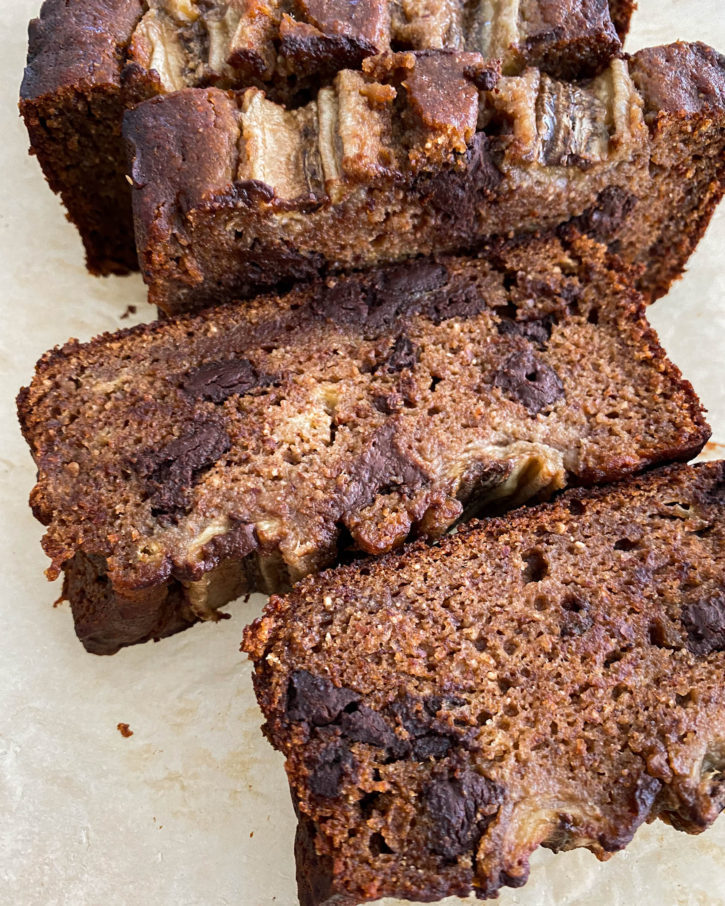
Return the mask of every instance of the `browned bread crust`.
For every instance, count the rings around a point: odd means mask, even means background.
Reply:
[[[533,64],[561,76],[579,76],[596,73],[620,47],[605,0],[522,0],[513,16],[511,0],[495,0],[490,17],[482,4],[417,2],[402,4],[388,0],[271,0],[267,3],[230,4],[223,0],[200,3],[190,0],[44,0],[39,17],[30,22],[28,60],[22,85],[20,108],[29,131],[32,153],[36,154],[52,189],[60,193],[72,222],[78,227],[85,245],[88,268],[95,273],[122,273],[137,269],[124,150],[120,136],[122,113],[143,99],[187,86],[262,87],[275,99],[286,102],[317,90],[343,68],[358,68],[365,57],[394,46],[416,49],[446,47],[479,51],[489,58],[502,56],[507,72]]]
[[[553,240],[487,249],[487,259],[423,260],[206,312],[100,337],[88,344],[70,343],[43,356],[31,385],[18,396],[20,421],[39,470],[31,501],[36,516],[48,527],[43,546],[51,559],[50,578],[65,570],[65,594],[71,602],[78,635],[89,650],[101,653],[173,632],[199,619],[218,619],[217,607],[253,588],[272,592],[335,562],[349,547],[379,555],[413,535],[435,538],[480,506],[499,507],[545,496],[564,485],[606,482],[662,461],[690,458],[703,446],[710,432],[691,386],[669,362],[644,318],[641,299],[599,244],[583,240],[567,247]]]
[[[288,597],[271,599],[263,617],[246,630],[243,647],[254,661],[254,683],[270,742],[285,755],[288,778],[300,823],[295,851],[301,906],[347,906],[388,896],[429,902],[449,895],[491,897],[503,886],[519,887],[527,881],[530,855],[541,844],[556,851],[585,846],[602,859],[627,845],[641,823],[659,818],[681,830],[696,834],[712,824],[725,803],[725,462],[690,467],[675,466],[607,488],[563,493],[555,502],[470,526],[432,548],[419,544],[375,562],[348,566],[302,581]]]
[[[71,221],[78,227],[84,243],[88,270],[96,274],[125,273],[138,268],[121,131],[122,114],[129,104],[121,84],[122,62],[133,31],[143,12],[142,0],[44,0],[40,16],[30,22],[28,60],[21,88],[20,109],[30,136],[31,152],[36,155],[52,190],[60,194]],[[142,93],[138,99],[152,95]]]
[[[468,251],[490,237],[568,228],[591,233],[640,270],[639,287],[650,298],[658,298],[681,273],[725,188],[725,59],[705,45],[681,43],[639,52],[627,62],[617,59],[593,81],[575,85],[528,70],[521,76],[501,77],[471,54],[433,52],[386,55],[365,60],[363,73],[344,71],[310,103],[292,112],[275,105],[255,89],[237,95],[213,89],[191,89],[143,103],[126,116],[124,129],[132,156],[133,198],[139,254],[151,301],[170,314],[246,295],[289,281],[381,264],[421,254]]]

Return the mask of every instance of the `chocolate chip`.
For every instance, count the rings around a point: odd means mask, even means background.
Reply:
[[[372,327],[377,329],[388,325],[401,315],[421,310],[426,311],[430,303],[426,296],[445,286],[448,278],[448,270],[444,265],[422,259],[412,261],[383,269],[375,274],[370,289],[367,323]]]
[[[406,369],[412,369],[418,363],[419,352],[417,347],[406,335],[400,335],[395,340],[387,356],[382,364],[381,368],[390,372],[399,372]]]
[[[368,505],[381,490],[402,487],[407,491],[421,486],[426,479],[426,475],[401,447],[397,437],[397,427],[391,418],[377,429],[363,451],[347,470],[347,477],[345,493],[345,511],[348,512]]]
[[[450,290],[443,296],[439,295],[434,299],[430,300],[427,311],[433,323],[438,324],[447,319],[458,318],[464,319],[474,317],[488,308],[488,302],[481,294],[477,286],[467,285]]]
[[[297,670],[292,673],[288,684],[286,710],[288,718],[293,721],[305,721],[315,726],[324,726],[334,722],[346,706],[359,700],[359,696],[351,690],[343,687],[337,687],[328,679],[316,676],[304,670]]]
[[[231,559],[241,560],[257,548],[258,544],[253,525],[245,523],[238,523],[230,531],[220,535],[215,535],[204,547],[201,552],[201,560],[209,569],[223,560]]]
[[[717,651],[725,651],[725,596],[719,595],[709,599],[691,603],[684,606],[682,612],[682,623],[687,632],[687,647],[693,654],[701,656]]]
[[[381,714],[365,706],[359,706],[356,710],[344,711],[340,716],[339,725],[343,736],[352,742],[360,742],[383,748],[396,748],[397,738],[391,728]]]
[[[358,35],[326,34],[309,24],[291,20],[287,22],[283,21],[280,32],[279,54],[292,64],[294,73],[306,73],[311,70],[321,82],[329,78],[342,69],[359,69],[366,56],[376,53],[375,45]],[[260,73],[259,77],[264,79],[264,73]]]
[[[446,755],[453,741],[449,733],[448,728],[436,723],[435,716],[442,708],[442,700],[436,695],[423,700],[407,695],[390,705],[390,710],[400,722],[410,737],[406,755],[410,754],[419,761],[429,758],[440,758]]]
[[[490,140],[484,132],[478,132],[474,136],[473,140],[464,157],[464,168],[460,170],[443,171],[434,177],[425,177],[419,181],[418,187],[422,200],[467,236],[475,219],[477,207],[482,199],[492,197],[502,178],[502,174],[496,166],[490,153]]]
[[[329,745],[316,756],[314,767],[309,778],[309,787],[312,793],[327,798],[334,798],[339,795],[341,785],[344,774],[354,765],[354,760],[349,750],[343,743],[336,741]]]
[[[602,190],[593,206],[585,210],[584,213],[572,219],[564,228],[565,232],[568,226],[572,226],[596,239],[610,241],[619,229],[626,218],[638,202],[638,198],[621,187],[611,186]]]
[[[497,328],[500,335],[516,335],[528,340],[542,349],[545,348],[550,338],[555,318],[551,314],[541,318],[524,321],[517,321],[507,318],[501,318],[497,324]]]
[[[182,388],[186,394],[195,399],[203,399],[219,404],[232,395],[244,395],[257,388],[269,385],[272,381],[271,377],[258,371],[248,359],[243,358],[205,364],[189,372],[182,381]]]
[[[452,742],[450,738],[434,733],[428,733],[416,739],[412,742],[412,753],[415,759],[421,761],[431,758],[442,758],[447,754]]]
[[[274,189],[269,185],[259,180],[251,179],[235,181],[228,191],[230,198],[242,205],[249,207],[256,207],[262,203],[271,203],[275,197]]]
[[[209,419],[195,422],[180,436],[159,450],[149,450],[139,456],[136,463],[139,473],[146,478],[147,493],[155,516],[172,516],[187,509],[191,502],[190,490],[202,471],[215,463],[232,445],[225,429],[219,422]]]
[[[490,91],[494,89],[498,83],[500,78],[500,70],[495,61],[492,64],[483,64],[467,66],[463,69],[464,77],[471,81],[479,91]]]
[[[635,832],[650,816],[657,798],[663,786],[662,781],[647,774],[641,774],[627,792],[627,797],[629,801],[629,818],[618,828],[616,833],[602,834],[598,837],[598,841],[605,851],[614,852],[621,850],[631,842]]]
[[[362,324],[366,321],[369,307],[364,285],[362,281],[353,278],[340,280],[332,285],[328,285],[313,298],[311,305],[311,310],[314,315],[327,319],[344,326]]]
[[[448,270],[444,265],[424,259],[418,259],[406,263],[392,266],[381,270],[377,276],[375,294],[381,302],[386,298],[393,297],[397,302],[403,300],[412,295],[430,292],[443,286],[448,278]]]
[[[564,395],[564,386],[554,369],[542,361],[529,350],[510,355],[495,373],[493,385],[500,388],[504,395],[524,405],[533,416],[552,404]]]
[[[497,784],[471,770],[464,770],[458,777],[434,780],[423,789],[427,816],[430,823],[429,844],[431,851],[446,858],[451,859],[472,850],[497,811],[502,799],[501,792]]]

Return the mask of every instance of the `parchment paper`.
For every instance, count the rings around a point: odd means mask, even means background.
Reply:
[[[4,536],[0,656],[0,903],[15,906],[124,906],[129,903],[188,906],[235,904],[293,906],[296,902],[292,848],[294,821],[281,759],[262,738],[247,663],[237,651],[243,626],[260,612],[262,596],[231,606],[233,620],[198,627],[155,645],[136,646],[107,659],[86,654],[75,638],[68,606],[51,607],[60,590],[44,581],[45,558],[39,546],[42,529],[26,505],[35,470],[16,424],[13,395],[30,379],[35,361],[45,350],[73,335],[81,339],[151,317],[140,277],[93,279],[83,270],[80,243],[43,180],[37,162],[26,156],[27,138],[16,111],[17,91],[24,63],[27,20],[38,11],[40,0],[0,0],[1,177],[4,187],[0,216],[1,315],[0,330],[1,417],[0,482]],[[642,829],[629,849],[602,865],[588,852],[534,855],[530,883],[520,891],[502,891],[501,906],[583,906],[725,904],[725,817],[702,837],[687,837],[658,823]],[[720,213],[693,259],[687,276],[650,313],[664,344],[709,406],[715,442],[725,443],[725,384],[722,367],[725,324],[725,217]],[[676,39],[702,39],[725,51],[725,0],[640,0],[629,49]],[[137,316],[120,320],[128,304],[137,306]],[[127,722],[134,734],[125,739],[116,728]]]

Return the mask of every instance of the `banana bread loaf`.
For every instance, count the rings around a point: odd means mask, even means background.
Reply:
[[[568,485],[608,481],[661,461],[690,458],[703,446],[709,434],[697,396],[662,351],[627,277],[607,265],[604,248],[587,240],[567,248],[554,240],[488,250],[488,260],[462,259],[421,260],[265,298],[99,337],[87,345],[73,341],[41,358],[32,384],[19,395],[20,422],[39,470],[31,500],[35,515],[48,527],[43,546],[51,559],[50,578],[65,570],[65,595],[71,602],[78,635],[89,650],[100,653],[176,631],[199,619],[218,619],[217,607],[253,588],[271,592],[331,564],[348,548],[382,554],[414,534],[434,538],[481,505],[512,505]]]
[[[568,491],[553,502],[464,528],[432,548],[419,544],[376,561],[343,567],[303,581],[287,598],[272,598],[263,617],[246,630],[244,647],[255,663],[254,682],[269,741],[285,755],[288,779],[300,820],[296,848],[300,906],[347,906],[388,896],[430,902],[449,895],[493,897],[501,886],[519,887],[527,881],[529,856],[540,844],[556,851],[585,846],[602,859],[626,846],[642,823],[658,817],[680,830],[697,833],[713,823],[725,803],[725,462],[690,467],[674,466],[605,489]]]
[[[143,99],[187,86],[264,87],[277,101],[295,101],[328,81],[341,68],[357,68],[366,56],[390,48],[419,49],[439,47],[477,51],[491,58],[501,57],[508,72],[533,64],[559,75],[594,75],[620,47],[605,0],[488,0],[478,2],[411,0],[276,0],[264,4],[222,0],[45,0],[39,18],[30,22],[28,63],[21,90],[21,108],[35,153],[50,184],[61,197],[84,241],[89,269],[96,273],[121,273],[137,268],[124,149],[120,135],[123,112]],[[621,37],[626,32],[632,7],[631,0],[613,0],[613,19]]]
[[[680,43],[642,51],[628,61],[615,58],[603,73],[586,83],[563,82],[529,68],[520,76],[503,76],[475,55],[432,51],[382,55],[364,60],[363,72],[343,71],[307,105],[287,111],[253,88],[240,95],[211,89],[190,89],[143,103],[126,115],[124,130],[132,156],[133,198],[139,256],[151,301],[169,314],[259,292],[262,288],[331,272],[368,267],[421,254],[468,251],[488,237],[555,229],[563,223],[592,234],[644,271],[638,285],[650,297],[659,297],[682,270],[725,188],[725,58],[703,45]]]

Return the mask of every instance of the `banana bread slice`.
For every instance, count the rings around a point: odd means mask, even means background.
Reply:
[[[644,318],[641,300],[625,276],[608,267],[603,247],[585,240],[567,249],[555,240],[489,250],[490,260],[460,259],[422,260],[265,298],[99,337],[86,345],[74,341],[42,357],[31,385],[19,395],[19,418],[38,468],[38,482],[30,498],[35,514],[48,528],[44,541],[52,579],[65,570],[65,594],[72,606],[77,633],[89,650],[101,653],[178,630],[199,619],[218,619],[217,608],[250,589],[272,592],[330,564],[347,548],[382,554],[414,534],[434,538],[481,505],[512,505],[568,485],[608,481],[658,462],[691,457],[710,435],[693,389],[668,360]]]
[[[596,236],[643,270],[639,288],[656,298],[683,269],[725,188],[725,58],[703,45],[682,43],[642,51],[628,61],[613,59],[606,71],[587,83],[562,82],[529,68],[520,76],[503,77],[474,54],[437,52],[387,54],[365,60],[362,72],[344,71],[310,103],[295,110],[282,109],[254,88],[240,95],[196,88],[146,102],[127,114],[124,125],[132,159],[133,194],[138,250],[151,301],[169,314],[251,294],[267,286],[336,271],[364,268],[421,254],[468,251],[490,236],[552,230],[574,218],[572,226]]]
[[[584,75],[596,73],[620,47],[605,0],[453,0],[442,3],[423,0],[275,0],[264,3],[206,0],[44,0],[39,17],[30,23],[28,61],[21,89],[21,108],[35,153],[53,190],[60,193],[71,219],[83,236],[89,269],[96,273],[123,273],[137,268],[121,123],[123,112],[143,99],[189,86],[263,87],[279,102],[295,101],[317,90],[341,68],[357,68],[368,55],[391,48],[418,49],[444,47],[480,52],[491,58],[502,58],[507,71],[514,72],[526,65],[537,65],[557,75]],[[621,37],[627,29],[632,3],[612,0],[616,27]]]
[[[433,547],[418,544],[374,562],[343,567],[304,581],[286,598],[272,598],[263,617],[246,630],[243,647],[254,660],[254,683],[269,741],[285,755],[292,796],[300,818],[296,849],[301,906],[347,906],[388,896],[430,902],[449,895],[493,897],[501,886],[519,887],[527,881],[529,855],[541,844],[556,851],[585,846],[602,859],[627,845],[642,822],[658,817],[679,829],[696,834],[714,822],[725,802],[725,462],[671,467],[605,489],[568,491],[554,502],[467,527]]]

